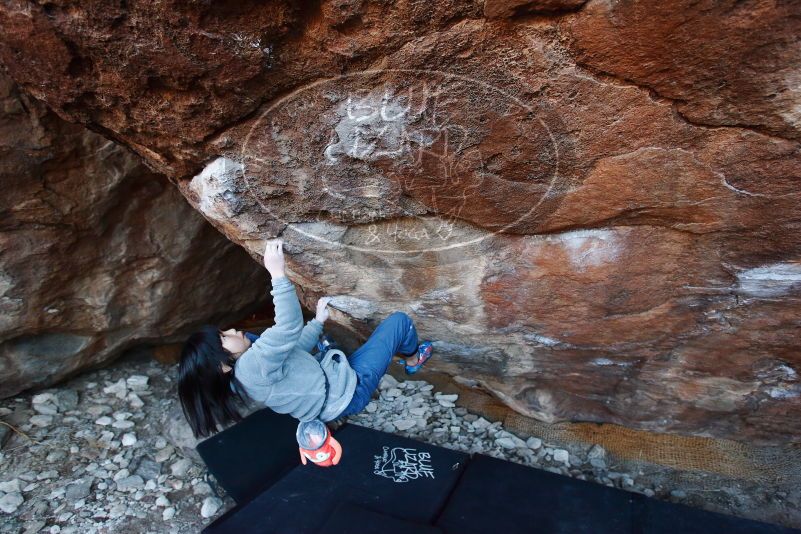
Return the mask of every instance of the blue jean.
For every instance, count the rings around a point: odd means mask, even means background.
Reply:
[[[405,356],[411,356],[416,354],[418,345],[418,335],[412,320],[406,313],[397,311],[391,314],[380,323],[366,341],[348,357],[348,362],[357,375],[357,385],[351,402],[337,418],[358,413],[370,402],[372,395],[390,364],[394,354],[399,353]]]

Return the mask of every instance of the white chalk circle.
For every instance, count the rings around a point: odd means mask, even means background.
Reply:
[[[293,224],[292,228],[310,238],[364,252],[390,254],[411,254],[440,251],[473,245],[499,232],[528,233],[533,222],[567,187],[559,172],[560,150],[553,132],[534,108],[500,88],[459,75],[436,71],[407,69],[384,69],[357,72],[310,83],[273,102],[252,124],[241,147],[240,160],[249,194],[275,219],[286,224],[316,222],[335,223],[358,229],[354,243],[331,242],[325,235],[313,233],[314,224]]]

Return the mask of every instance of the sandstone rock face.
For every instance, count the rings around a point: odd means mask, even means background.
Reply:
[[[434,368],[477,380],[519,411],[550,422],[565,419],[614,422],[641,428],[776,443],[801,439],[801,320],[801,238],[798,52],[801,26],[798,2],[435,2],[373,3],[339,0],[301,11],[276,2],[224,9],[159,7],[166,15],[144,27],[136,7],[125,17],[111,18],[110,1],[83,8],[76,2],[0,10],[0,58],[18,82],[62,114],[125,142],[176,183],[189,201],[231,239],[257,255],[266,236],[284,236],[292,273],[309,308],[323,294],[336,295],[334,319],[343,327],[364,336],[390,311],[404,309],[416,319],[422,337],[437,340]],[[259,47],[233,48],[236,35],[260,38]],[[157,91],[142,83],[149,69],[162,69]],[[124,54],[133,58],[125,66],[107,59]],[[211,32],[221,45],[201,45]]]
[[[596,72],[604,72],[651,89],[660,96],[676,101],[676,110],[692,123],[709,125],[742,126],[797,140],[801,139],[801,75],[798,69],[798,59],[801,48],[798,31],[801,26],[801,4],[797,1],[777,2],[708,0],[700,2],[682,0],[667,2],[591,2],[582,14],[569,22],[572,49],[578,62]]]
[[[48,385],[81,369],[104,363],[135,343],[181,339],[202,321],[236,319],[266,296],[267,282],[263,269],[240,248],[226,240],[200,217],[165,179],[148,171],[131,152],[78,125],[65,123],[33,98],[20,94],[8,77],[0,77],[0,182],[4,191],[0,201],[0,368],[0,398],[31,388]]]

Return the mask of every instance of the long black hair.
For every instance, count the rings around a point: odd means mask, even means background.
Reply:
[[[178,393],[184,414],[196,438],[206,437],[218,432],[220,428],[243,419],[238,408],[247,404],[247,397],[241,384],[234,375],[233,369],[226,373],[222,368],[223,363],[234,368],[235,361],[231,353],[222,346],[220,329],[212,325],[206,325],[190,336],[183,346],[179,367]]]

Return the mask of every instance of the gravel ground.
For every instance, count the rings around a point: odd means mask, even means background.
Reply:
[[[197,532],[234,504],[229,497],[216,498],[204,478],[205,468],[194,450],[195,442],[179,408],[174,380],[175,369],[141,356],[127,359],[108,369],[91,372],[53,389],[0,401],[0,443],[6,442],[0,453],[0,531],[15,533],[174,532]],[[456,405],[457,395],[434,392],[434,386],[418,379],[399,382],[389,375],[382,380],[379,394],[362,413],[347,419],[351,422],[454,449],[481,453],[581,479],[678,502],[689,499],[686,489],[666,487],[651,472],[616,470],[619,466],[601,446],[558,448],[535,437],[522,438],[504,430],[500,422],[491,422]]]

